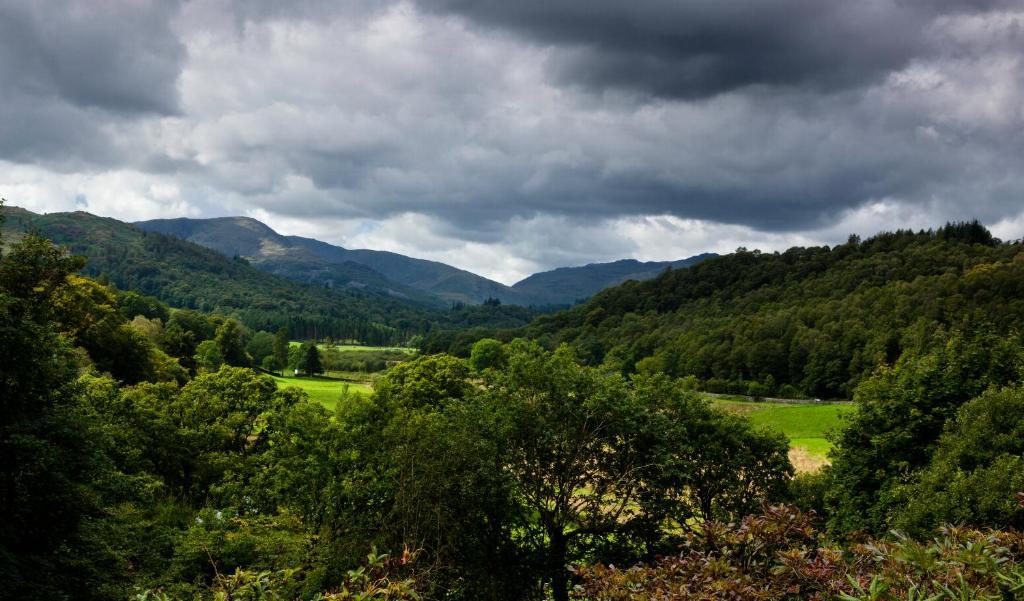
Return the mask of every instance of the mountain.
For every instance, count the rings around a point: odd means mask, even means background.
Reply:
[[[846,243],[831,247],[792,248],[779,254],[745,251],[706,260],[687,269],[671,270],[644,282],[631,281],[602,291],[585,303],[562,312],[545,315],[524,329],[486,334],[503,339],[524,335],[550,346],[568,342],[583,361],[628,373],[646,372],[696,378],[706,390],[767,396],[850,398],[856,386],[883,364],[891,364],[906,351],[941,347],[951,332],[985,332],[1010,336],[1024,320],[1024,244],[999,242],[978,222],[951,224],[933,231],[883,233],[863,241],[854,236]],[[439,335],[424,345],[430,351],[467,349],[473,342],[462,337],[457,348]]]
[[[533,275],[510,287],[466,271],[439,262],[408,257],[394,252],[344,248],[309,238],[281,235],[263,223],[247,217],[226,217],[206,219],[181,218],[145,221],[136,223],[140,228],[178,237],[216,250],[226,255],[243,257],[261,269],[297,280],[332,285],[366,286],[408,298],[434,298],[449,303],[478,304],[489,298],[496,298],[506,304],[547,306],[570,305],[589,297],[604,288],[630,279],[643,280],[653,278],[666,269],[687,267],[715,255],[705,254],[674,262],[642,262],[627,260],[558,269]]]
[[[565,267],[532,275],[514,284],[512,289],[534,298],[545,299],[552,304],[570,304],[587,299],[603,289],[620,284],[628,280],[644,281],[656,277],[667,269],[678,269],[688,267],[718,255],[711,253],[704,253],[683,260],[656,262],[641,262],[631,259],[621,260],[608,263],[598,263],[575,267]]]
[[[421,332],[438,313],[422,303],[398,296],[382,288],[395,286],[361,265],[339,265],[335,276],[340,279],[357,276],[371,282],[360,286],[327,286],[303,284],[256,268],[246,262],[179,238],[145,230],[134,225],[81,212],[39,215],[14,207],[4,207],[3,241],[11,242],[30,230],[87,258],[86,275],[107,278],[119,288],[154,296],[174,307],[189,308],[235,316],[252,328],[270,330],[287,326],[294,337],[328,336],[389,344],[403,341],[413,334]]]
[[[413,258],[386,251],[347,249],[309,238],[281,235],[263,223],[247,217],[226,217],[206,219],[166,219],[137,222],[139,228],[173,236],[211,248],[226,255],[243,257],[261,269],[296,279],[321,283],[333,283],[389,289],[392,293],[412,297],[440,299],[446,303],[455,302],[477,304],[488,298],[499,298],[503,303],[529,305],[535,300],[500,283],[439,262]]]

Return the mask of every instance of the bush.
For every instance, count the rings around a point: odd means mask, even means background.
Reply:
[[[931,464],[913,483],[896,491],[897,502],[902,508],[893,518],[897,526],[918,533],[928,532],[941,523],[961,523],[975,526],[1024,528],[1024,509],[1013,502],[1013,492],[1024,489],[1024,387],[999,390],[991,390],[961,407],[941,438]]]
[[[1024,537],[1021,533],[944,528],[934,540],[922,544],[897,534],[893,539],[869,541],[846,550],[823,544],[812,524],[811,516],[788,507],[769,507],[763,515],[747,517],[738,524],[708,523],[700,530],[688,536],[681,552],[652,564],[623,569],[601,565],[577,567],[574,598],[599,601],[656,600],[660,601],[729,600],[787,601],[792,599],[858,601],[1024,599]]]

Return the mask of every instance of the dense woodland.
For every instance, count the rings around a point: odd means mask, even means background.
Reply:
[[[4,597],[62,599],[571,599],[937,599],[1024,599],[1024,506],[1024,348],[1016,330],[1024,281],[1018,245],[999,243],[975,223],[930,232],[886,234],[829,249],[796,249],[780,254],[739,253],[604,292],[589,303],[494,338],[463,339],[467,358],[431,353],[388,369],[369,396],[347,395],[333,414],[295,388],[281,390],[254,365],[276,368],[317,355],[316,346],[292,347],[287,322],[237,319],[218,305],[173,306],[174,294],[140,284],[164,281],[173,292],[178,272],[147,264],[137,280],[96,280],[79,274],[103,272],[38,236],[23,235],[0,256],[0,561]],[[694,375],[703,387],[742,385],[854,398],[858,409],[836,436],[831,467],[794,478],[785,436],[754,428],[745,417],[717,410],[691,386]]]
[[[228,257],[210,249],[170,236],[146,231],[119,221],[83,213],[58,213],[39,216],[14,208],[0,208],[7,217],[3,227],[9,242],[31,232],[53,241],[88,259],[81,273],[115,286],[155,297],[167,305],[234,318],[253,330],[275,331],[284,327],[293,339],[332,338],[358,340],[366,344],[381,345],[409,344],[413,338],[438,330],[484,325],[496,328],[516,327],[528,323],[539,313],[522,307],[502,307],[491,304],[472,306],[458,305],[445,310],[417,299],[405,299],[358,288],[303,284],[250,267],[244,259]]]
[[[977,222],[949,225],[936,231],[882,233],[863,242],[855,237],[836,247],[794,248],[780,254],[741,250],[731,255],[710,259],[690,268],[670,271],[651,281],[626,283],[603,291],[588,302],[566,311],[542,317],[527,328],[505,332],[491,330],[483,334],[505,340],[524,335],[550,348],[568,342],[586,364],[606,366],[622,373],[662,373],[677,377],[695,376],[707,391],[788,397],[852,398],[857,385],[870,376],[879,364],[891,364],[907,351],[919,352],[932,344],[935,337],[956,330],[990,330],[1001,335],[1013,332],[1024,316],[1024,248],[1018,243],[1001,243]],[[465,335],[446,339],[427,338],[427,349],[465,355],[474,340]]]

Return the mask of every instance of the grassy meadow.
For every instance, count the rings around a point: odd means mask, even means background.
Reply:
[[[374,373],[349,369],[331,369],[331,365],[324,365],[328,369],[323,375],[293,377],[288,369],[283,376],[273,375],[275,380],[280,388],[292,386],[302,389],[312,398],[331,410],[335,409],[340,398],[345,390],[369,394],[373,388]],[[335,344],[330,348],[335,359],[377,357],[416,354],[416,349],[401,347],[383,347],[347,344]],[[321,354],[321,360],[326,362],[328,358],[324,353],[329,349],[327,344],[318,344]],[[290,341],[291,347],[299,346],[302,342]],[[360,368],[365,364],[359,363]]]
[[[365,345],[342,344],[334,344],[333,349],[339,352],[379,352],[394,353],[415,354],[417,349],[406,347],[367,346]],[[317,346],[320,351],[327,350],[328,345],[320,342]],[[298,341],[291,341],[290,346],[300,346],[302,343]]]
[[[323,376],[307,377],[278,376],[274,374],[273,378],[280,388],[297,387],[303,390],[314,400],[318,401],[330,410],[334,410],[346,386],[350,392],[370,393],[372,389],[371,383],[367,381],[355,381]]]
[[[711,403],[726,410],[745,415],[756,425],[778,430],[788,437],[791,445],[791,459],[798,471],[813,471],[827,463],[827,454],[832,444],[824,437],[827,431],[837,428],[841,423],[842,415],[854,410],[854,404],[842,404],[802,403],[796,404],[757,402],[714,398]]]

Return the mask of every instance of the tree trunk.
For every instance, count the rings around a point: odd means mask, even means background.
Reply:
[[[568,588],[568,580],[566,572],[566,567],[567,543],[566,538],[562,532],[558,531],[550,535],[551,542],[550,547],[549,567],[550,573],[552,594],[554,601],[569,601]]]

